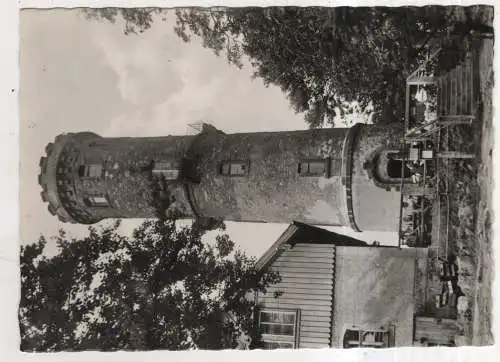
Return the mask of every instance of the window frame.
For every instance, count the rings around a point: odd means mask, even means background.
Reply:
[[[163,177],[167,181],[175,181],[181,178],[181,167],[178,163],[170,161],[153,161],[151,169],[151,175],[155,178]]]
[[[248,160],[225,160],[220,163],[219,168],[219,174],[226,177],[244,177],[249,175],[250,167],[250,161]],[[232,173],[231,170],[233,165],[239,165],[244,166],[244,172],[240,174],[241,173]],[[228,166],[228,172],[225,172],[224,169],[225,166]]]
[[[90,195],[86,195],[83,199],[84,204],[88,207],[90,207],[107,208],[111,206],[110,201],[108,196],[104,194],[94,194]],[[101,200],[96,200],[96,199],[100,199]]]
[[[331,157],[326,158],[316,158],[304,159],[300,160],[298,166],[297,171],[300,177],[330,177],[331,169]],[[320,173],[310,171],[311,164],[322,164],[324,170]],[[308,167],[307,171],[302,171],[302,165],[307,163]]]
[[[104,166],[102,163],[98,162],[88,162],[81,164],[79,167],[78,173],[80,178],[89,179],[95,179],[102,178],[104,174]],[[98,168],[97,172],[92,172],[93,168]]]
[[[345,329],[343,337],[343,348],[387,348],[391,347],[391,329],[375,329],[351,327]],[[354,332],[358,334],[358,340],[350,339],[346,339],[346,334]],[[369,333],[374,333],[374,342],[368,342],[364,340],[365,336]],[[377,341],[377,334],[381,334],[382,341]]]
[[[258,310],[258,326],[262,344],[265,349],[275,349],[273,348],[268,348],[271,344],[288,345],[292,349],[298,348],[298,342],[300,323],[300,309],[269,308],[262,308]],[[281,326],[285,325],[288,326],[293,325],[293,334],[291,335],[267,333],[262,332],[262,325],[276,325]],[[282,314],[281,318],[282,320],[284,315],[293,315],[293,323],[267,322],[262,322],[262,315],[265,313],[271,314],[276,313]],[[280,348],[287,348],[285,347],[277,347]]]
[[[263,340],[262,342],[262,346],[264,350],[283,349],[295,349],[295,343],[293,342],[279,341],[271,341]],[[276,347],[271,347],[271,345],[279,345]],[[289,347],[284,347],[287,346]]]

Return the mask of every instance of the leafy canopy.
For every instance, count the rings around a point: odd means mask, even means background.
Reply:
[[[173,350],[199,348],[206,349],[236,348],[242,335],[255,336],[253,321],[253,300],[247,296],[253,291],[264,290],[267,285],[278,280],[278,275],[271,273],[260,274],[254,267],[254,260],[235,248],[234,244],[226,234],[219,233],[213,246],[202,241],[203,230],[196,225],[179,228],[173,220],[163,218],[144,222],[133,233],[131,238],[119,234],[119,222],[99,229],[91,227],[86,237],[74,239],[62,232],[56,239],[60,252],[52,258],[43,254],[47,241],[42,237],[38,242],[21,247],[21,299],[19,313],[22,351],[86,350],[91,349],[107,350],[128,349],[132,350],[165,349]]]
[[[92,17],[114,21],[120,16],[125,20],[125,33],[139,33],[149,29],[158,14],[165,20],[168,11],[174,11],[176,15],[174,29],[177,35],[187,42],[194,37],[201,39],[203,46],[211,49],[218,55],[225,56],[228,62],[239,67],[243,66],[245,58],[249,60],[254,70],[254,76],[262,79],[266,85],[272,84],[280,87],[297,113],[303,113],[306,123],[313,127],[330,126],[354,113],[367,115],[373,111],[378,115],[373,121],[389,123],[401,121],[405,78],[423,61],[431,42],[447,45],[451,34],[467,35],[471,29],[481,29],[482,25],[475,17],[477,8],[452,6],[448,7],[427,6],[423,7],[347,7],[329,8],[313,7],[225,8],[180,8],[172,10],[150,9],[106,9],[92,10]],[[464,46],[464,36],[460,37],[449,45],[455,48]]]

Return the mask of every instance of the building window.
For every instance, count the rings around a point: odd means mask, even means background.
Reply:
[[[354,328],[352,329],[347,329],[344,334],[343,343],[343,348],[385,348],[390,346],[390,335],[389,330],[382,329],[378,330],[366,330]]]
[[[290,342],[268,342],[264,341],[262,344],[263,349],[269,350],[274,349],[293,349],[294,347],[294,343]]]
[[[87,164],[85,165],[81,165],[79,169],[79,176],[82,177],[94,178],[98,178],[102,177],[103,171],[103,169],[102,164]]]
[[[107,197],[103,195],[95,195],[91,196],[88,196],[83,199],[85,205],[91,207],[107,207],[109,206],[109,202]]]
[[[342,159],[338,158],[332,158],[330,164],[330,176],[340,176],[342,173]]]
[[[389,159],[388,163],[387,164],[387,173],[390,178],[401,178],[401,177],[403,170],[403,160]]]
[[[318,159],[314,160],[309,160],[301,161],[298,166],[298,173],[302,176],[327,176],[329,167],[328,167],[330,159]]]
[[[220,170],[220,174],[226,176],[244,176],[248,174],[249,168],[249,163],[244,161],[224,161],[221,165]]]
[[[299,317],[299,310],[273,310],[265,309],[259,311],[259,329],[261,334],[263,346],[265,349],[288,348],[295,348],[298,334],[297,329]]]
[[[171,162],[155,162],[153,168],[152,173],[154,177],[162,177],[166,180],[176,180],[179,178],[180,172],[179,168]]]

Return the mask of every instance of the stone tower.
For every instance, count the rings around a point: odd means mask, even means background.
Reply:
[[[293,220],[319,225],[349,226],[356,230],[375,230],[396,231],[398,227],[400,200],[401,162],[396,158],[400,151],[401,130],[390,127],[358,124],[351,128],[318,129],[299,131],[226,134],[206,124],[199,134],[192,136],[172,136],[145,138],[104,138],[89,132],[60,135],[46,147],[46,156],[41,158],[39,182],[42,187],[41,198],[47,202],[49,211],[63,222],[90,224],[106,218],[143,218],[155,216],[153,201],[157,195],[152,182],[161,178],[168,189],[170,200],[168,211],[174,211],[183,218],[213,219],[253,222],[277,222],[288,223]]]

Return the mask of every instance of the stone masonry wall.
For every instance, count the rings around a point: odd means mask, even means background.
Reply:
[[[403,131],[393,127],[375,126],[365,126],[360,131],[356,138],[354,145],[352,180],[353,207],[356,223],[361,230],[394,231],[398,231],[401,194],[397,185],[384,185],[374,181],[372,170],[366,169],[366,164],[371,162],[377,153],[383,150],[399,150],[401,146],[400,140]]]
[[[347,129],[322,129],[303,131],[235,134],[230,135],[214,134],[201,138],[192,146],[198,153],[201,182],[193,187],[193,197],[202,215],[224,218],[230,220],[262,222],[289,222],[293,220],[322,225],[347,225],[345,210],[345,192],[341,180],[340,168],[342,157],[342,147]],[[300,160],[315,159],[323,159],[328,157],[332,158],[332,177],[314,176],[305,177],[298,174],[298,167]],[[231,177],[219,175],[220,163],[225,160],[234,160],[249,161],[249,174],[242,177]]]
[[[353,202],[351,216],[360,230],[398,230],[400,192],[394,188],[385,188],[375,183],[365,168],[376,152],[383,149],[399,149],[400,133],[392,128],[366,125],[358,129],[351,151],[343,153],[349,128],[305,130],[301,131],[249,133],[227,135],[219,131],[203,132],[196,136],[175,136],[140,138],[103,138],[89,132],[59,136],[56,140],[57,152],[42,159],[41,185],[46,190],[48,184],[56,184],[57,191],[46,192],[41,196],[52,206],[51,212],[71,221],[82,223],[94,223],[104,218],[142,218],[154,216],[152,177],[152,165],[156,162],[178,164],[180,170],[196,176],[189,180],[182,178],[168,182],[168,188],[175,201],[170,208],[185,217],[200,217],[252,222],[277,222],[288,223],[294,220],[317,225],[350,226],[346,187],[349,186],[349,202]],[[304,160],[330,160],[330,177],[299,175],[298,164]],[[221,175],[220,170],[222,161],[246,161],[250,167],[247,175],[235,177]],[[99,164],[104,168],[101,176],[92,178],[79,175],[80,165]],[[109,199],[109,207],[85,206],[84,197],[104,195]]]
[[[59,196],[64,207],[77,223],[93,223],[105,218],[141,218],[154,216],[155,212],[152,202],[152,194],[153,188],[151,174],[151,168],[152,162],[181,162],[192,141],[192,136],[173,136],[153,138],[118,138],[84,137],[77,134],[69,137],[57,161],[55,180]],[[184,192],[184,186],[177,182],[171,182],[168,187],[175,200],[174,207],[185,217],[192,217],[192,212]],[[79,167],[86,164],[100,164],[104,167],[102,176],[93,178],[79,176]],[[90,207],[84,204],[84,197],[104,194],[109,199],[110,207]]]

